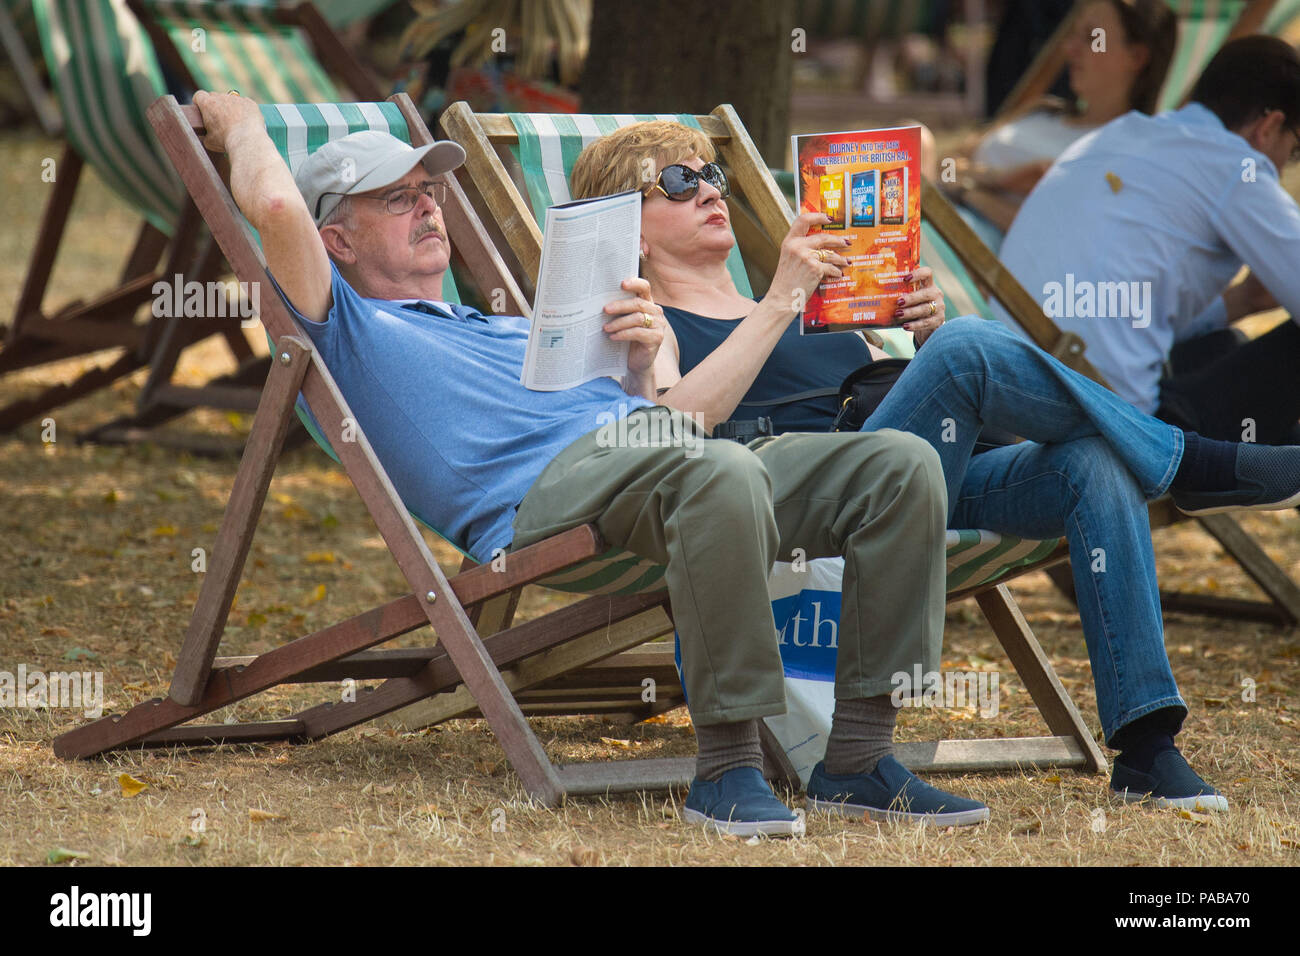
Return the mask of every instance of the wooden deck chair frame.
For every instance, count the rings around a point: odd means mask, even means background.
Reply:
[[[1034,59],[1000,106],[992,124],[995,127],[1017,117],[1035,105],[1045,94],[1065,66],[1065,48],[1067,39],[1075,28],[1082,11],[1090,0],[1078,0]],[[1246,0],[1226,39],[1230,40],[1257,32],[1264,26],[1275,6],[1284,0]],[[1186,78],[1178,106],[1185,102],[1196,77]]]
[[[513,694],[671,631],[666,591],[615,597],[590,597],[526,623],[510,626],[518,588],[607,550],[594,526],[585,525],[512,553],[504,571],[478,565],[448,579],[440,569],[363,434],[335,445],[337,454],[412,589],[410,594],[254,657],[215,657],[280,450],[301,391],[326,434],[340,434],[350,411],[327,368],[278,297],[267,297],[261,316],[275,343],[272,367],[166,699],[156,699],[65,733],[53,742],[56,756],[82,759],[123,747],[319,739],[435,694],[460,694],[482,713],[528,793],[543,804],[554,805],[567,794],[604,793],[685,785],[693,775],[692,759],[637,760],[573,766],[554,766],[526,721]],[[264,261],[214,163],[197,136],[203,132],[198,110],[161,97],[149,110],[150,121],[238,277],[270,285]],[[347,679],[384,679],[384,683],[353,701],[319,705],[287,719],[240,725],[180,725],[279,684]],[[447,226],[457,237],[456,252],[480,288],[503,290],[509,308],[527,316],[527,306],[453,178],[448,178]],[[440,642],[433,648],[373,650],[376,645],[431,624]],[[432,139],[408,97],[390,97],[406,120],[413,144],[420,145]],[[787,761],[768,772],[798,782]]]
[[[1054,736],[989,740],[953,740],[895,745],[900,758],[911,770],[991,770],[1030,766],[1066,766],[1095,771],[1104,770],[1107,762],[1005,585],[1005,575],[990,583],[949,592],[948,602],[974,597]],[[464,102],[451,105],[439,121],[445,134],[465,147],[468,160],[458,173],[462,186],[486,216],[495,220],[509,243],[515,259],[534,277],[540,262],[541,232],[527,201],[515,187],[498,151],[518,143],[518,135],[508,115],[474,113]],[[732,107],[725,105],[694,119],[714,143],[727,167],[734,197],[732,221],[748,266],[759,261],[761,270],[775,265],[776,251],[794,215]],[[402,712],[406,726],[417,726],[443,717],[434,704],[419,704]],[[1066,545],[1062,541],[1043,559],[1010,572],[1012,576],[1058,564],[1066,558]]]

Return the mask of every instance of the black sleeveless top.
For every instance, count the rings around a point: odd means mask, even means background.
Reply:
[[[872,361],[871,353],[860,335],[844,333],[801,336],[796,319],[789,324],[742,401],[763,403],[813,389],[837,388],[851,372]],[[663,311],[677,338],[680,350],[680,371],[685,375],[718,347],[743,319],[715,319],[663,305]],[[731,420],[752,420],[759,417],[771,417],[777,434],[790,431],[827,432],[838,411],[838,396],[832,395],[781,405],[739,405],[730,416]]]

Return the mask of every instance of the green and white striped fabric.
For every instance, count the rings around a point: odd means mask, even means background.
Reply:
[[[620,127],[634,122],[656,120],[673,120],[696,129],[700,126],[692,114],[626,114],[604,115],[554,114],[513,114],[508,114],[519,135],[518,159],[523,170],[530,203],[539,225],[543,223],[547,207],[571,201],[568,176],[577,157],[586,146]],[[737,246],[733,246],[728,262],[728,268],[739,292],[747,297],[752,296],[752,289]]]
[[[151,44],[123,0],[35,0],[33,7],[39,30],[43,54],[58,98],[68,141],[81,157],[93,167],[103,182],[164,234],[172,234],[184,193],[180,180],[158,146],[144,114],[150,103],[167,92]]]
[[[278,4],[273,0],[142,0],[147,13],[167,33],[199,88],[220,91],[234,89],[261,102],[337,102],[346,98],[331,81],[311,51],[300,30],[275,23],[267,12]]]
[[[568,175],[577,156],[586,145],[623,124],[648,119],[683,119],[675,116],[605,116],[509,114],[519,136],[518,155],[534,212],[569,198]],[[1027,541],[978,529],[947,532],[948,588],[952,591],[996,580],[1012,569],[1039,561],[1057,547],[1058,541]],[[555,589],[599,593],[622,593],[622,589],[643,587],[655,570],[651,562],[610,554],[573,569],[546,583]],[[953,301],[960,300],[961,312],[989,316],[986,302],[952,250],[932,228],[923,227],[922,260],[935,269],[937,283]],[[903,357],[912,355],[911,336],[888,336],[886,347]]]
[[[1158,102],[1158,111],[1176,108],[1190,90],[1208,62],[1222,46],[1245,8],[1246,0],[1166,0],[1178,16],[1178,36],[1173,59]]]
[[[1294,44],[1296,30],[1300,23],[1300,0],[1277,0],[1265,20],[1262,28],[1262,32],[1282,38]]]

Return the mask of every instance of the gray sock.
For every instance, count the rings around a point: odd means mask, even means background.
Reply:
[[[715,781],[724,773],[732,769],[748,766],[763,771],[763,760],[757,718],[743,721],[695,727],[698,747],[696,775],[699,779]]]
[[[826,772],[833,775],[871,774],[882,757],[894,754],[892,742],[897,712],[889,694],[869,698],[837,699],[824,760]]]

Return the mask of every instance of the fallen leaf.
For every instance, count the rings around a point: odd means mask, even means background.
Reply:
[[[277,821],[287,819],[284,815],[274,813],[254,808],[250,808],[249,813],[249,820],[256,823],[272,821]]]
[[[600,737],[601,742],[619,749],[629,750],[633,749],[633,745],[629,740],[606,737]]]
[[[1205,697],[1203,700],[1203,704],[1208,707],[1216,707],[1225,705],[1230,701],[1226,698]]]
[[[319,584],[313,591],[310,601],[314,603],[324,600],[327,592],[326,584]]]
[[[175,536],[177,533],[177,528],[172,525],[161,525],[154,528],[152,532],[153,535],[159,537],[164,537]]]
[[[121,789],[122,796],[128,798],[134,797],[148,788],[148,784],[141,781],[126,773],[123,773],[118,776],[118,782]]]
[[[572,850],[570,857],[572,863],[576,866],[599,866],[603,861],[600,851],[587,846],[580,845]]]
[[[1040,820],[1035,820],[1022,825],[1013,830],[1013,835],[1019,836],[1028,835],[1036,835],[1041,832],[1042,824]]]
[[[1177,813],[1178,817],[1200,824],[1209,824],[1212,819],[1210,815],[1178,808]]]
[[[1057,784],[1061,782],[1061,776],[1054,774],[1044,778],[1044,782]]]
[[[56,864],[75,859],[88,859],[90,855],[85,852],[72,850],[60,847],[56,847],[47,853],[47,864]]]
[[[305,562],[309,564],[332,564],[336,562],[336,558],[334,552],[330,551],[324,551],[320,552],[307,552],[304,557]]]
[[[1123,183],[1120,177],[1112,172],[1107,172],[1105,175],[1106,180],[1112,192],[1117,194],[1123,187]]]

